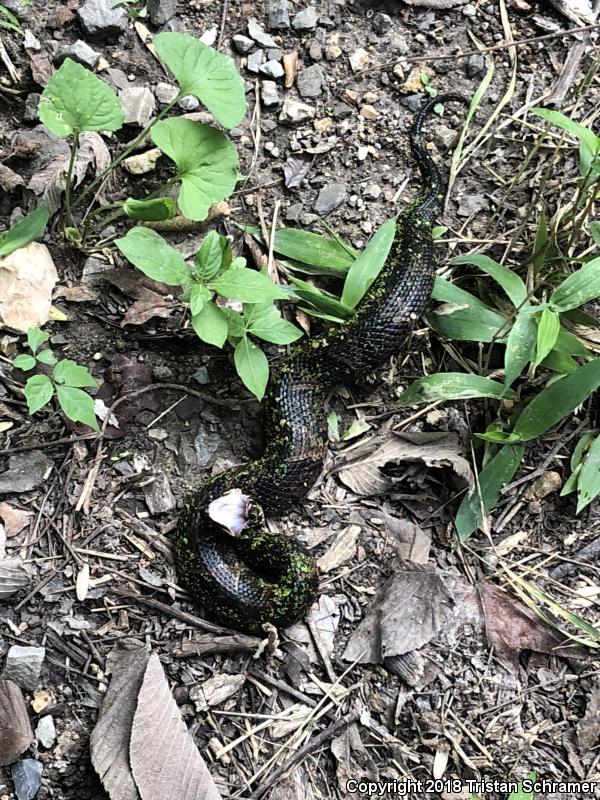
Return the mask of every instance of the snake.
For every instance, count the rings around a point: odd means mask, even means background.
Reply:
[[[318,588],[318,572],[315,560],[297,540],[268,529],[266,519],[282,515],[310,492],[322,469],[327,449],[327,424],[324,408],[328,394],[334,387],[370,373],[400,351],[427,305],[436,275],[432,230],[446,193],[446,185],[423,140],[423,125],[437,104],[454,101],[467,103],[461,95],[446,92],[428,100],[416,114],[408,137],[423,183],[420,193],[397,216],[393,243],[383,266],[347,322],[334,326],[294,347],[286,358],[271,371],[264,403],[265,448],[261,456],[248,464],[223,471],[208,479],[185,503],[175,530],[175,566],[180,584],[210,618],[227,627],[252,634],[264,634],[266,622],[282,630],[301,618],[315,600]]]

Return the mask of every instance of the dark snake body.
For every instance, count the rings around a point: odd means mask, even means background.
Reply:
[[[187,502],[176,532],[176,567],[181,584],[212,617],[230,627],[260,634],[265,621],[283,628],[300,618],[314,600],[318,583],[315,563],[307,551],[294,541],[264,529],[264,515],[279,515],[307,494],[321,472],[327,444],[327,429],[324,407],[327,394],[335,384],[348,382],[375,369],[400,350],[427,304],[435,277],[432,230],[445,193],[445,185],[422,140],[422,125],[436,104],[452,100],[465,101],[461,96],[446,93],[428,102],[419,112],[410,132],[410,142],[424,181],[424,191],[398,217],[395,237],[388,259],[351,320],[298,346],[281,366],[273,372],[265,401],[265,449],[261,459],[214,476]],[[233,489],[238,489],[251,499],[248,523],[242,532],[235,537],[208,517],[208,503]]]

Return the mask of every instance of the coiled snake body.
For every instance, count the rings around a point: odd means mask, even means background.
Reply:
[[[180,582],[214,618],[230,627],[258,634],[266,621],[283,628],[298,619],[313,602],[318,584],[315,563],[306,550],[292,540],[264,529],[264,515],[279,515],[308,493],[320,473],[326,450],[327,428],[323,410],[326,396],[331,387],[370,372],[399,350],[426,306],[435,276],[431,230],[445,193],[445,185],[422,140],[422,125],[436,104],[453,100],[465,102],[460,95],[444,94],[426,103],[415,118],[409,139],[424,182],[424,190],[398,217],[395,239],[385,265],[351,319],[296,348],[281,366],[273,371],[265,402],[265,449],[262,457],[250,464],[221,473],[206,482],[187,503],[176,532],[176,566]],[[236,489],[247,503],[245,526],[235,534],[219,525],[209,513],[209,503]]]

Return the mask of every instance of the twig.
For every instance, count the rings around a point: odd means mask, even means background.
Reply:
[[[220,27],[216,49],[220,51],[223,43],[225,28],[229,5],[229,0],[223,0],[223,6],[222,10]]]

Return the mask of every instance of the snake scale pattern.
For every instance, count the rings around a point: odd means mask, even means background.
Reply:
[[[301,617],[315,598],[318,584],[316,565],[307,551],[293,540],[265,529],[265,516],[279,516],[307,494],[321,471],[327,444],[327,425],[323,410],[328,392],[337,384],[349,382],[372,371],[401,349],[427,304],[435,277],[432,228],[441,208],[446,186],[423,142],[422,126],[436,104],[451,101],[466,102],[462,96],[448,93],[426,102],[415,118],[410,133],[410,143],[424,183],[422,193],[398,215],[395,239],[384,267],[350,320],[296,347],[281,365],[273,370],[265,401],[265,449],[262,457],[246,465],[219,474],[208,480],[187,502],[179,520],[175,538],[176,567],[180,582],[210,617],[231,628],[259,634],[267,621],[282,629]],[[209,504],[233,491],[246,502],[243,528],[233,533],[214,521],[214,514],[209,515]]]

